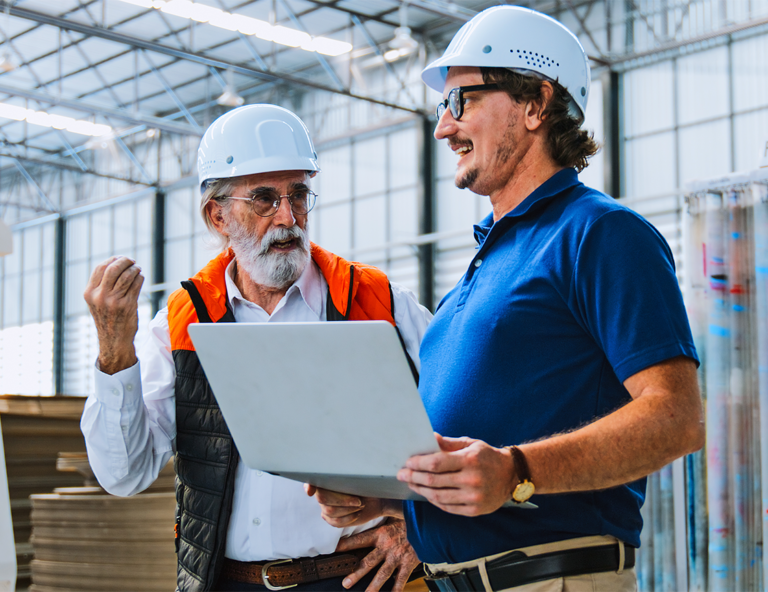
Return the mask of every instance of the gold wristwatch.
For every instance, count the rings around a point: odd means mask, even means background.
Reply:
[[[525,457],[522,451],[516,446],[508,446],[512,454],[514,460],[516,473],[519,481],[511,495],[513,502],[522,503],[527,501],[532,497],[535,492],[535,487],[531,480],[529,468]]]

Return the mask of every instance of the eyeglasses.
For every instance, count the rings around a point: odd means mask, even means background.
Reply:
[[[254,213],[262,217],[270,217],[275,215],[279,210],[283,198],[287,198],[289,202],[292,212],[297,215],[304,215],[313,209],[318,195],[309,189],[298,189],[286,195],[278,195],[277,191],[270,190],[258,189],[249,197],[224,196],[217,198],[218,200],[231,199],[246,201],[250,202]]]
[[[448,107],[454,119],[458,121],[463,116],[465,102],[464,93],[469,92],[495,90],[499,90],[499,84],[488,84],[458,87],[452,89],[448,94],[448,98],[438,104],[436,110],[436,115],[438,122]]]

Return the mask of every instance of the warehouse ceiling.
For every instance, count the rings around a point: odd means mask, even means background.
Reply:
[[[455,31],[478,11],[499,2],[482,0],[69,0],[0,0],[0,184],[0,217],[8,206],[27,211],[20,219],[61,212],[61,204],[47,194],[39,179],[52,171],[126,181],[136,187],[159,185],[159,181],[145,170],[148,151],[137,154],[135,146],[160,135],[198,140],[207,124],[219,114],[243,101],[269,100],[276,93],[300,90],[317,90],[373,103],[403,114],[427,114],[421,93],[415,99],[406,86],[403,62],[420,69],[428,56],[441,51]],[[651,47],[676,39],[690,14],[682,3],[659,37],[657,26],[660,13],[640,10],[634,0],[536,0],[516,3],[565,16],[596,64],[610,64],[620,52],[611,51],[611,19],[644,19],[654,37]],[[401,83],[395,92],[374,92],[365,85],[366,72],[383,67]],[[9,191],[2,175],[27,185],[26,192]],[[109,145],[113,158],[96,158],[93,153]],[[624,14],[610,16],[611,7],[620,6]]]

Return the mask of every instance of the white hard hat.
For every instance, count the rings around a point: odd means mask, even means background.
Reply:
[[[457,32],[442,57],[429,64],[422,72],[422,79],[426,85],[438,91],[443,92],[449,66],[508,68],[523,73],[530,71],[559,82],[569,93],[575,104],[579,120],[583,121],[589,93],[591,75],[586,53],[576,36],[562,24],[551,17],[530,9],[506,5],[488,8],[471,19]]]
[[[201,193],[205,187],[205,182],[213,179],[228,178],[259,173],[296,170],[319,171],[316,154],[308,130],[300,118],[287,109],[272,104],[254,104],[233,109],[215,120],[205,132],[198,150],[198,171]]]

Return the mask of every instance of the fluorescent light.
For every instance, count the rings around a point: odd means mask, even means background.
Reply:
[[[337,56],[351,51],[354,47],[349,43],[323,37],[314,37],[302,31],[280,25],[273,25],[264,21],[235,13],[231,13],[200,3],[184,0],[121,0],[124,2],[148,8],[154,8],[175,16],[194,20],[231,31],[238,31],[246,35],[252,35],[264,40],[323,54],[331,56]]]
[[[27,109],[22,107],[17,106],[8,104],[0,103],[0,117],[20,121],[25,119],[27,114]]]
[[[77,120],[73,118],[59,115],[55,115],[42,111],[38,111],[0,102],[0,117],[19,121],[26,120],[28,123],[44,127],[59,129],[65,129],[71,132],[91,136],[101,136],[113,133],[112,129],[109,125],[98,124],[83,120]]]
[[[238,19],[238,30],[245,35],[253,35],[263,40],[269,41],[273,41],[273,26],[268,23],[268,22],[245,16],[240,16]]]
[[[72,118],[68,117],[59,115],[49,115],[51,128],[60,129],[65,129],[76,121]]]
[[[193,11],[191,15],[192,20],[203,23],[213,20],[220,15],[223,11],[217,8],[208,6],[200,3],[195,3],[193,6]]]
[[[172,0],[164,4],[160,9],[161,11],[166,13],[185,18],[191,19],[195,9],[194,3],[187,0]]]
[[[238,27],[239,15],[235,15],[227,12],[222,11],[217,15],[207,22],[211,25],[231,31],[237,31]]]
[[[309,43],[312,38],[307,33],[279,25],[273,27],[273,40],[278,43],[292,47],[299,47]]]
[[[52,127],[52,123],[50,117],[48,113],[41,111],[28,110],[25,120],[29,123],[45,127]]]
[[[314,37],[311,44],[312,49],[318,53],[331,56],[337,56],[351,51],[353,46],[349,43],[328,38],[320,37]]]

